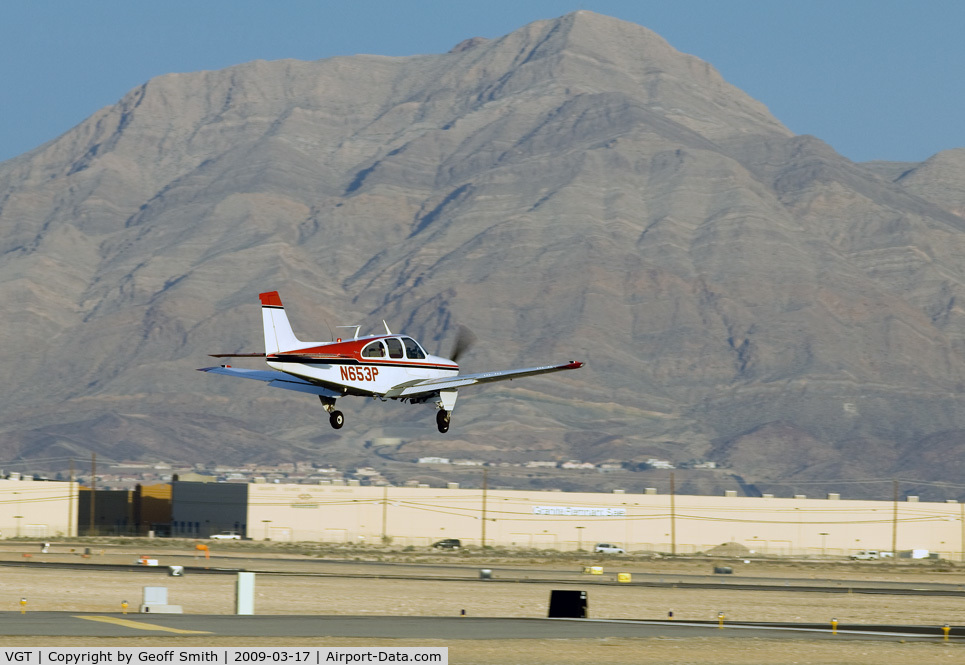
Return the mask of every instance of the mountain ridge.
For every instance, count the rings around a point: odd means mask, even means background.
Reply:
[[[673,449],[679,459],[741,460],[737,473],[750,485],[812,478],[816,468],[781,468],[752,454],[772,437],[807,443],[814,454],[843,466],[847,442],[871,441],[883,453],[875,470],[889,477],[915,460],[905,453],[923,440],[947,447],[965,427],[960,411],[965,359],[958,294],[965,280],[959,152],[949,151],[919,165],[855,165],[815,137],[794,136],[759,103],[726,82],[712,66],[675,49],[644,27],[581,11],[436,55],[340,57],[318,61],[256,61],[217,71],[164,75],[146,83],[55,140],[0,166],[0,287],[19,315],[0,326],[0,339],[39,341],[9,373],[22,379],[4,388],[0,419],[10,459],[44,449],[134,450],[110,439],[109,432],[153,440],[151,424],[171,438],[171,451],[237,459],[261,454],[366,457],[359,443],[404,431],[406,448],[483,450],[494,459],[528,455],[636,460]],[[590,362],[577,376],[541,377],[466,394],[455,411],[451,443],[433,433],[427,409],[346,403],[347,427],[335,436],[311,399],[191,374],[207,353],[261,350],[257,292],[279,289],[298,334],[317,339],[340,323],[376,327],[383,318],[439,352],[456,323],[468,323],[483,339],[463,364],[472,371],[576,358]],[[943,471],[911,467],[924,480]],[[77,440],[59,444],[74,423]]]

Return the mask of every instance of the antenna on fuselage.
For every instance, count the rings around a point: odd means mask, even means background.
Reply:
[[[389,328],[385,320],[383,319],[382,321],[387,335],[391,335],[392,333]]]
[[[361,326],[359,325],[344,325],[342,326],[337,326],[335,327],[342,328],[350,329],[354,328],[355,332],[354,335],[354,339],[358,339],[359,332]]]

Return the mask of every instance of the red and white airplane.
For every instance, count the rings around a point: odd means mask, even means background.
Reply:
[[[226,365],[198,369],[201,371],[268,382],[269,386],[317,395],[329,414],[332,427],[339,430],[344,424],[344,414],[335,408],[336,399],[349,395],[432,404],[438,409],[436,418],[438,430],[443,433],[448,431],[458,389],[467,386],[584,367],[584,362],[572,361],[564,364],[460,375],[457,360],[473,341],[471,334],[463,327],[449,359],[427,354],[420,344],[408,336],[392,333],[384,322],[386,334],[358,337],[359,328],[355,326],[355,337],[348,340],[339,339],[333,342],[303,342],[295,337],[278,293],[274,291],[260,294],[265,340],[265,354],[212,354],[213,357],[265,357],[270,370],[241,369]]]

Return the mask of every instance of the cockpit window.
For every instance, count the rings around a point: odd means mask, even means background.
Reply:
[[[385,357],[385,349],[381,341],[374,341],[363,348],[361,355],[366,358],[381,358]]]
[[[385,343],[388,348],[389,357],[395,359],[399,359],[403,358],[403,348],[399,339],[393,338],[385,338]]]
[[[403,337],[402,341],[405,346],[406,354],[409,359],[423,359],[427,356],[425,353],[416,341],[407,337]]]

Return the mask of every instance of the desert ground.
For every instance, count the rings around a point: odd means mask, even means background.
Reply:
[[[160,565],[217,566],[286,571],[289,575],[257,575],[255,607],[256,614],[319,614],[456,616],[464,610],[468,616],[545,617],[550,589],[560,586],[549,579],[567,575],[588,591],[590,618],[665,618],[672,609],[675,619],[714,620],[721,611],[728,620],[829,622],[832,617],[843,623],[936,625],[965,623],[965,597],[940,597],[720,589],[661,588],[600,584],[590,576],[579,577],[583,565],[602,565],[607,573],[657,574],[667,582],[680,576],[709,573],[717,562],[733,566],[735,575],[760,578],[760,582],[792,584],[815,580],[902,582],[958,584],[965,580],[965,568],[946,563],[877,565],[838,562],[728,561],[673,559],[639,560],[544,556],[498,557],[481,553],[396,553],[376,551],[329,552],[321,562],[318,555],[245,549],[243,545],[212,545],[212,559],[206,559],[195,550],[153,544],[93,545],[91,557],[82,556],[85,545],[56,543],[43,555],[35,543],[0,544],[0,562],[29,563],[25,566],[0,565],[0,610],[19,611],[19,598],[27,598],[27,611],[51,611],[120,613],[123,600],[135,614],[145,586],[167,586],[170,604],[181,605],[186,614],[231,614],[234,610],[234,576],[185,572],[184,577],[168,577],[162,571],[49,569],[28,565],[38,562],[134,563],[142,556],[155,557]],[[317,637],[244,640],[212,637],[56,638],[0,637],[0,646],[338,646],[447,646],[451,663],[479,664],[598,663],[678,663],[751,665],[777,663],[916,665],[965,662],[965,644],[904,642],[797,640],[747,638],[725,628],[719,638],[672,639],[528,640],[384,640]],[[496,581],[482,581],[475,576],[482,567],[492,568]],[[431,579],[385,579],[390,573]],[[461,575],[466,579],[442,580],[431,577]],[[527,583],[510,583],[499,579],[524,578]]]

